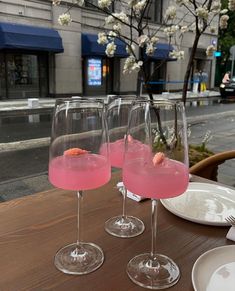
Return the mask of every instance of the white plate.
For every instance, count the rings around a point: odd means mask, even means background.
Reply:
[[[212,249],[203,254],[198,258],[194,264],[192,271],[192,280],[193,286],[195,291],[235,291],[235,245],[231,245],[229,246],[224,246]]]
[[[188,188],[185,193],[177,197],[166,199],[160,199],[163,206],[171,212],[176,215],[187,220],[201,224],[223,226],[230,225],[226,222],[225,218],[231,215],[235,215],[235,191],[229,188],[213,184],[193,182],[190,182]]]

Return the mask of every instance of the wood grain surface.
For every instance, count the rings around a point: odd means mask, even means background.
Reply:
[[[85,192],[83,200],[82,227],[82,240],[95,243],[103,249],[105,256],[104,264],[96,271],[87,275],[80,276],[66,275],[56,269],[53,262],[54,256],[57,250],[65,245],[76,241],[77,198],[75,193],[56,189],[9,201],[0,204],[0,291],[36,290],[62,290],[71,291],[75,290],[90,291],[130,291],[145,290],[130,281],[125,271],[127,263],[132,257],[140,253],[149,252],[151,239],[150,224],[151,203],[149,199],[139,203],[128,199],[127,208],[127,213],[138,217],[144,221],[146,228],[143,234],[135,238],[125,239],[113,237],[104,231],[104,222],[111,217],[122,213],[121,195],[115,187],[116,183],[120,180],[120,176],[116,173],[108,184],[99,189]],[[173,291],[192,291],[191,274],[192,267],[196,259],[204,252],[218,246],[233,244],[225,238],[228,227],[205,226],[184,220],[170,213],[159,202],[158,207],[158,223],[157,246],[159,253],[167,255],[177,262],[181,271],[181,280],[169,290]]]

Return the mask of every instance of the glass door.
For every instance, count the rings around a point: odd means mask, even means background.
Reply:
[[[0,99],[5,99],[7,95],[6,84],[6,79],[5,77],[6,73],[5,58],[5,54],[1,53],[0,54]]]
[[[105,58],[97,57],[90,57],[85,59],[84,64],[84,95],[89,96],[94,96],[105,95],[110,94],[108,93],[112,91],[112,76],[110,68],[110,60]]]

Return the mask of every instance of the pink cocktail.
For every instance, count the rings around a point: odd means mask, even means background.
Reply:
[[[110,154],[109,152],[111,166],[118,168],[122,168],[123,166],[124,159],[125,145],[125,139],[119,139],[114,142],[110,142],[109,145]],[[129,144],[128,155],[125,159],[133,159],[139,157],[147,158],[147,157],[150,153],[150,147],[146,145],[137,140],[133,139],[132,140]],[[103,145],[105,150],[106,149],[106,145]],[[101,153],[103,152],[101,148]]]
[[[162,163],[156,165],[155,166],[151,159],[147,161],[141,158],[137,159],[131,160],[126,163],[123,171],[123,180],[124,184],[128,190],[134,193],[144,197],[156,199],[160,199],[169,198],[177,196],[181,194],[186,190],[188,183],[188,169],[185,164],[177,161],[166,158]]]
[[[110,166],[105,156],[94,154],[87,153],[82,155],[74,156],[66,156],[68,155],[59,156],[51,160],[49,164],[49,179],[51,183],[55,186],[59,188],[70,190],[87,190],[97,188],[105,184],[109,181],[111,175],[110,172]]]

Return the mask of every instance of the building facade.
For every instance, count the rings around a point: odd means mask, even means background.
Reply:
[[[135,92],[136,84],[136,74],[123,75],[122,70],[126,51],[122,43],[117,43],[118,49],[114,58],[107,58],[103,47],[97,44],[97,34],[103,26],[105,15],[91,7],[74,7],[71,11],[72,23],[68,26],[59,26],[58,21],[59,15],[65,12],[67,3],[72,1],[61,1],[61,6],[53,6],[51,0],[2,0],[0,4],[0,99],[9,99],[39,97],[60,97],[81,95],[85,96],[115,94],[130,94]],[[153,92],[158,93],[164,90],[182,90],[182,83],[192,43],[193,31],[189,31],[183,40],[182,47],[185,52],[185,60],[172,62],[169,56],[169,51],[172,47],[167,46],[168,39],[160,28],[160,41],[158,50],[149,63],[149,70],[154,73],[152,80],[157,84],[152,86]],[[207,58],[205,51],[208,45],[217,41],[217,36],[208,32],[203,35],[200,40],[195,60],[195,69],[207,71],[209,77],[208,82],[209,87],[214,87],[215,58]],[[152,3],[151,13],[147,16],[152,29],[159,26],[169,1],[157,0]]]

